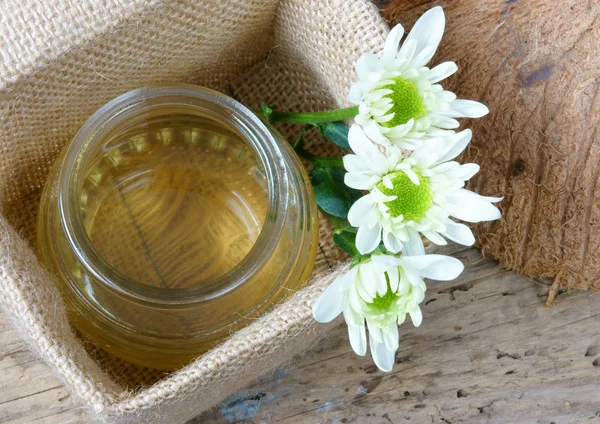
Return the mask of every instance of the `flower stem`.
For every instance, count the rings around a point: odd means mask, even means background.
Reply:
[[[304,140],[303,138],[307,131],[311,128],[311,124],[306,124],[301,130],[296,139],[296,140],[293,145],[293,149],[296,151],[303,148],[304,144]]]
[[[303,113],[281,112],[273,111],[268,118],[270,122],[281,122],[299,124],[309,124],[316,125],[322,123],[329,122],[342,121],[354,117],[358,114],[358,106],[354,106],[350,107],[328,111]]]

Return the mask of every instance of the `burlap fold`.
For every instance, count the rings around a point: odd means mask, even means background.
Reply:
[[[106,0],[100,3],[93,0],[10,0],[3,2],[0,12],[0,257],[0,296],[2,307],[31,345],[55,370],[72,392],[107,422],[132,422],[183,423],[260,375],[290,359],[296,353],[320,337],[327,327],[314,324],[310,315],[311,303],[338,271],[334,265],[340,259],[330,243],[330,228],[322,224],[320,250],[315,277],[308,287],[191,364],[147,387],[142,382],[155,380],[150,370],[137,369],[135,378],[124,383],[111,372],[111,359],[84,345],[72,332],[54,284],[34,255],[35,223],[39,196],[50,167],[62,147],[93,112],[110,99],[133,88],[155,83],[180,82],[199,84],[223,91],[254,108],[263,100],[282,110],[317,110],[344,105],[356,58],[363,52],[380,50],[388,30],[374,6],[366,0],[250,0],[242,2],[234,0]],[[316,151],[330,149],[314,137],[308,146]],[[288,137],[295,135],[290,127],[281,128]]]

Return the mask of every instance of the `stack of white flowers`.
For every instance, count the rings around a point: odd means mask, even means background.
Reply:
[[[348,135],[348,143],[353,152],[343,158],[345,185],[364,193],[351,207],[347,215],[348,224],[354,228],[356,253],[349,271],[335,280],[314,304],[313,315],[318,322],[329,322],[343,312],[353,350],[359,355],[365,355],[367,348],[367,327],[371,354],[377,366],[384,371],[391,371],[399,341],[398,326],[410,315],[413,325],[419,326],[423,320],[419,304],[423,301],[426,288],[423,278],[443,281],[455,279],[463,270],[463,264],[455,258],[425,254],[422,236],[439,245],[447,244],[446,239],[469,246],[475,242],[471,229],[451,218],[473,223],[498,219],[501,212],[492,204],[502,199],[481,196],[464,188],[465,183],[480,170],[477,164],[460,164],[454,160],[467,146],[471,139],[471,130],[454,131],[459,125],[455,118],[477,118],[487,114],[488,109],[478,102],[457,99],[453,93],[443,89],[439,82],[457,71],[456,63],[446,62],[431,69],[426,66],[433,56],[441,40],[445,25],[445,17],[441,7],[435,7],[421,16],[400,48],[404,30],[400,24],[391,30],[381,55],[365,54],[356,63],[358,81],[352,84],[348,100],[359,107]]]
[[[329,322],[343,312],[351,344],[356,354],[365,355],[368,326],[370,350],[376,365],[384,371],[391,371],[399,340],[398,327],[409,313],[414,326],[419,326],[423,320],[419,304],[423,301],[426,288],[424,279],[453,280],[463,271],[463,265],[457,259],[440,255],[425,255],[423,236],[436,245],[445,245],[448,239],[470,247],[476,241],[470,229],[452,218],[472,223],[500,219],[500,211],[492,204],[502,199],[481,196],[464,188],[466,182],[480,170],[476,163],[461,164],[453,160],[467,147],[472,135],[469,129],[456,133],[459,124],[456,118],[478,118],[488,113],[487,106],[474,101],[457,99],[454,93],[446,90],[438,83],[458,70],[454,62],[444,62],[431,69],[426,66],[436,52],[445,28],[445,17],[441,7],[433,7],[420,18],[400,47],[404,31],[400,24],[391,30],[380,55],[364,54],[356,63],[357,80],[350,88],[349,99],[354,106],[333,111],[300,113],[278,112],[263,104],[260,114],[266,121],[305,124],[294,145],[296,153],[313,163],[311,177],[318,206],[337,228],[333,238],[336,244],[353,257],[349,271],[334,281],[314,304],[313,315],[318,322]],[[312,127],[318,127],[323,135],[341,147],[353,151],[342,159],[317,156],[304,150],[303,135]],[[341,121],[354,118],[351,128]]]

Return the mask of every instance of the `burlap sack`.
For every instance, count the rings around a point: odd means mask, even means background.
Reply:
[[[263,373],[284,362],[317,339],[327,326],[315,325],[310,316],[311,303],[336,273],[334,264],[340,260],[330,241],[330,229],[322,223],[320,250],[315,277],[308,286],[285,303],[183,369],[168,375],[126,364],[84,343],[70,330],[63,307],[53,283],[35,256],[35,223],[40,192],[52,162],[88,116],[108,100],[135,87],[162,82],[182,82],[198,84],[226,92],[253,108],[262,100],[283,110],[319,110],[344,105],[356,58],[364,51],[378,51],[388,30],[374,6],[366,0],[147,0],[4,0],[0,12],[0,292],[2,308],[41,357],[53,367],[73,393],[98,414],[100,420],[108,422],[148,422],[183,423]],[[312,150],[328,149],[316,139],[310,140]],[[289,128],[281,128],[285,135],[292,136]]]

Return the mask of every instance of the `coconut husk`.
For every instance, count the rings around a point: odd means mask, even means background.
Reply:
[[[482,171],[471,181],[469,188],[485,195],[500,195],[506,197],[499,205],[503,215],[502,220],[475,226],[476,235],[483,252],[499,260],[500,264],[528,276],[551,280],[558,287],[600,290],[600,164],[599,103],[600,61],[596,52],[600,44],[599,1],[491,1],[455,0],[428,2],[416,5],[409,0],[392,0],[382,13],[391,25],[399,22],[409,28],[423,12],[436,5],[443,5],[447,18],[446,32],[433,62],[452,60],[458,64],[460,70],[444,84],[462,98],[476,99],[489,106],[490,114],[483,118],[465,122],[473,129],[474,139],[461,160],[479,163]]]

